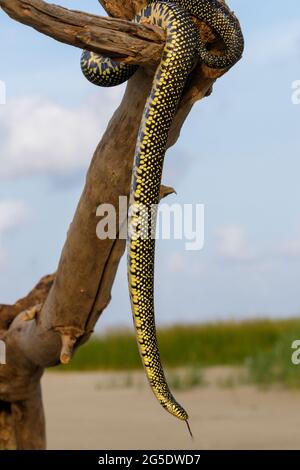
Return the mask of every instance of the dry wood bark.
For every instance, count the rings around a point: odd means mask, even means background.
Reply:
[[[162,49],[165,35],[160,28],[149,25],[140,25],[116,18],[106,18],[71,10],[58,6],[48,4],[40,0],[25,0],[21,1],[1,0],[0,5],[4,11],[14,19],[32,27],[39,31],[65,43],[81,48],[104,54],[111,57],[121,58],[124,62],[140,64],[159,61]]]
[[[45,368],[69,360],[74,350],[89,338],[100,315],[111,299],[111,290],[120,259],[126,246],[124,240],[99,240],[96,235],[96,209],[102,203],[112,203],[117,209],[119,195],[128,195],[136,136],[143,109],[152,81],[153,65],[157,60],[162,49],[163,31],[146,25],[133,25],[123,20],[107,19],[55,7],[40,0],[0,0],[0,5],[11,17],[36,29],[58,40],[75,46],[88,48],[96,52],[109,53],[143,65],[128,83],[122,102],[114,114],[95,152],[88,171],[85,186],[67,236],[56,275],[45,277],[29,295],[12,306],[0,306],[0,338],[5,340],[7,348],[7,365],[0,367],[0,448],[35,449],[45,449],[44,416],[40,388],[40,379]],[[226,71],[211,70],[197,62],[188,82],[169,136],[169,147],[177,141],[182,126],[194,103],[198,100],[210,94],[214,81]],[[131,19],[136,11],[144,4],[144,0],[100,0],[110,16]],[[199,22],[202,37],[214,47],[216,52],[223,48],[208,27]],[[173,191],[169,188],[162,188],[162,197]],[[113,29],[115,35],[113,44],[110,36]]]

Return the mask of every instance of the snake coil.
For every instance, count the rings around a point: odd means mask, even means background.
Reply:
[[[160,63],[156,71],[151,89],[144,110],[138,134],[134,158],[130,195],[129,231],[128,242],[128,278],[132,310],[138,345],[143,364],[153,392],[163,407],[173,415],[187,422],[188,414],[175,399],[170,391],[162,368],[156,334],[154,310],[154,273],[155,237],[151,236],[155,227],[156,215],[152,208],[158,206],[163,165],[169,131],[188,76],[191,71],[196,55],[208,66],[214,68],[226,68],[234,65],[242,56],[244,45],[243,36],[238,22],[231,14],[224,4],[216,0],[178,0],[168,1],[149,1],[147,6],[135,17],[134,22],[147,22],[162,27],[166,32],[166,42]],[[116,62],[85,50],[81,59],[81,67],[86,79],[99,86],[112,86],[117,85],[129,79],[138,67]],[[192,15],[210,25],[224,42],[225,52],[221,55],[215,55],[209,52],[201,40]]]

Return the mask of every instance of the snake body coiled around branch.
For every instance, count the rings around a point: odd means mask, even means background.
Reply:
[[[154,310],[154,273],[155,239],[152,235],[155,230],[156,212],[153,208],[158,206],[163,165],[169,131],[187,79],[192,69],[197,54],[207,66],[215,68],[226,68],[234,65],[242,56],[244,44],[243,37],[239,24],[230,13],[226,6],[216,0],[175,0],[171,1],[149,1],[147,5],[135,18],[136,22],[147,22],[162,27],[166,32],[166,42],[160,63],[156,71],[153,82],[144,110],[138,134],[135,152],[130,193],[130,202],[128,248],[128,277],[131,302],[137,340],[143,364],[153,392],[163,407],[176,417],[187,422],[188,414],[172,395],[168,386],[161,363],[156,333]],[[96,85],[105,86],[114,86],[126,81],[136,71],[137,67],[114,61],[84,50],[81,60],[81,68],[87,79]],[[192,16],[204,21],[224,40],[225,52],[221,55],[215,55],[209,52],[201,41],[198,30]]]

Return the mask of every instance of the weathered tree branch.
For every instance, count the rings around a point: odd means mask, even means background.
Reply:
[[[110,16],[117,18],[124,18],[130,20],[132,20],[137,12],[142,9],[145,4],[145,0],[120,0],[116,2],[115,0],[98,0],[99,2]]]
[[[13,306],[0,306],[0,338],[5,340],[7,348],[7,365],[0,367],[0,435],[0,448],[26,448],[39,449],[45,447],[43,410],[40,394],[40,381],[44,368],[69,360],[73,350],[89,338],[100,315],[110,301],[111,291],[118,265],[125,248],[125,240],[99,240],[96,235],[96,209],[102,203],[110,203],[118,209],[118,199],[120,195],[128,195],[136,137],[143,109],[152,81],[153,69],[141,67],[128,83],[123,100],[113,116],[102,139],[95,152],[87,176],[85,187],[69,230],[55,277],[46,277],[30,295]],[[0,5],[12,17],[60,41],[99,52],[109,51],[111,55],[124,57],[136,63],[150,64],[156,62],[161,48],[162,33],[147,26],[133,26],[124,21],[105,19],[79,12],[73,12],[47,4],[39,0],[0,0]],[[194,103],[210,93],[214,82],[224,71],[211,70],[200,64],[196,64],[188,82],[169,136],[168,147],[176,142],[183,124]],[[111,15],[129,19],[143,5],[143,0],[100,0]],[[216,40],[210,29],[200,23],[202,36],[208,43]],[[107,35],[108,28],[113,28],[118,39],[112,43]],[[162,187],[162,197],[172,190]],[[33,308],[38,304],[43,304],[43,308]],[[124,35],[122,45],[119,33]],[[220,45],[214,42],[217,52]]]
[[[136,64],[153,64],[159,60],[164,42],[165,34],[161,29],[155,26],[138,24],[116,18],[107,18],[71,10],[58,6],[49,4],[41,0],[25,0],[21,1],[0,0],[0,6],[10,17],[22,23],[33,27],[40,32],[52,37],[61,42],[83,49],[87,49],[104,55],[121,59],[126,62]]]

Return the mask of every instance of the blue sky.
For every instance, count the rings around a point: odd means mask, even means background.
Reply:
[[[229,3],[240,19],[245,36],[246,46],[243,60],[215,85],[213,95],[195,106],[186,123],[178,144],[167,153],[164,177],[165,183],[175,187],[179,195],[169,197],[169,202],[205,204],[205,246],[201,252],[186,252],[182,241],[159,241],[157,252],[156,287],[158,323],[209,321],[231,318],[298,315],[300,311],[299,281],[300,277],[300,191],[299,187],[300,107],[292,103],[292,82],[300,79],[300,4],[298,0],[287,0],[283,9],[281,0],[251,1],[233,0]],[[0,11],[0,79],[7,85],[7,104],[0,107],[0,302],[5,303],[13,302],[28,291],[42,275],[54,271],[80,194],[91,155],[113,111],[120,101],[124,87],[106,90],[94,87],[82,77],[79,66],[80,50],[59,43],[9,19],[4,13]],[[101,319],[100,327],[131,325],[131,318],[126,281],[126,267],[123,259],[113,291],[113,300]],[[97,0],[60,0],[62,6],[103,14]]]

